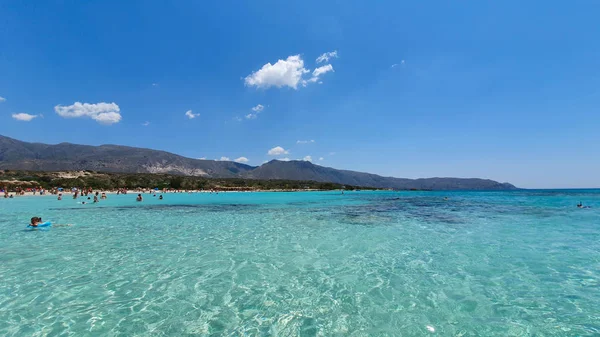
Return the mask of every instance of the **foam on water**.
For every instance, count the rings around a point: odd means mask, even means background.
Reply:
[[[94,335],[109,336],[161,335],[254,336],[406,336],[434,335],[455,336],[588,336],[600,335],[600,195],[599,191],[454,192],[450,193],[422,192],[289,193],[169,194],[161,202],[147,194],[143,203],[135,203],[135,195],[111,196],[98,204],[81,205],[68,198],[60,202],[51,197],[25,197],[0,201],[0,336]],[[23,231],[30,217],[37,215],[56,224],[73,223],[74,227],[52,228],[47,231]],[[581,200],[596,207],[582,210],[574,206]]]

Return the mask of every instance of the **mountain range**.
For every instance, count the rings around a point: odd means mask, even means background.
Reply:
[[[388,177],[365,173],[319,166],[307,161],[282,161],[274,160],[257,167],[229,161],[204,160],[188,158],[164,151],[115,145],[106,145],[94,146],[63,143],[54,145],[24,142],[0,135],[0,169],[43,171],[88,170],[103,172],[142,173],[164,173],[215,178],[238,178],[267,180],[278,179],[330,182],[358,186],[399,189],[460,190],[500,190],[517,189],[513,185],[487,179],[469,178],[433,178],[411,179]]]

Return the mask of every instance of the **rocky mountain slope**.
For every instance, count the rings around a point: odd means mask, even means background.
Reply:
[[[146,173],[163,173],[212,178],[240,178],[270,180],[275,179],[313,181],[383,188],[406,189],[459,190],[497,190],[516,189],[513,185],[485,179],[441,178],[407,179],[381,176],[373,174],[324,167],[305,161],[272,161],[257,167],[226,161],[201,160],[188,158],[163,151],[115,145],[92,146],[63,143],[53,145],[38,143],[28,143],[0,135],[0,169],[43,171],[88,170],[103,172]]]

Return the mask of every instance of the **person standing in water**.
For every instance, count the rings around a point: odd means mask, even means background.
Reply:
[[[140,202],[143,201],[143,198],[141,194],[138,194],[137,199],[136,197],[136,201]]]

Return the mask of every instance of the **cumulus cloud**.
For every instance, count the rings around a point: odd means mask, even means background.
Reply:
[[[5,102],[6,100],[6,98],[0,96],[0,102]]]
[[[289,151],[286,150],[280,146],[278,146],[273,148],[268,151],[268,155],[275,156],[283,155],[285,154],[289,154]]]
[[[122,119],[119,106],[115,103],[107,103],[103,102],[94,104],[86,103],[76,102],[73,105],[67,106],[56,105],[54,109],[59,116],[66,118],[72,118],[89,117],[101,124],[109,125],[117,123]]]
[[[301,55],[293,55],[284,60],[278,60],[275,64],[267,63],[260,69],[247,76],[245,79],[245,86],[254,86],[258,88],[269,88],[273,86],[279,88],[286,86],[295,89],[302,80],[302,76],[310,71],[304,68],[304,62],[300,56]]]
[[[230,158],[228,157],[223,156],[219,159],[216,160],[218,161],[230,161]]]
[[[185,117],[186,115],[189,119],[193,119],[200,116],[200,114],[199,113],[195,114],[191,111],[193,110],[188,110],[187,112],[186,110]]]
[[[201,157],[199,158],[196,159],[202,160],[206,160],[206,157]]]
[[[15,120],[28,122],[39,116],[37,115],[33,115],[25,113],[15,113],[17,114],[12,114],[12,118],[16,119]]]
[[[325,158],[321,157],[320,156],[319,161],[323,161],[324,159]]]
[[[284,157],[286,158],[281,158],[277,160],[282,161],[287,161],[285,162],[290,161],[290,158]]]
[[[258,104],[258,105],[252,108],[252,111],[256,112],[260,112],[264,110],[264,106],[260,104]]]
[[[338,57],[337,52],[338,51],[331,51],[333,52],[328,52],[324,53],[317,58],[316,61],[318,63],[327,62],[331,59],[336,58]]]
[[[302,159],[305,161],[307,161],[312,162],[312,158],[309,154],[308,156],[306,156]]]
[[[149,123],[151,122],[147,121],[141,124],[144,126],[147,126],[151,124]]]
[[[246,163],[250,160],[248,158],[241,156],[243,157],[240,157],[234,160],[235,162],[240,163]]]
[[[302,144],[315,143],[315,140],[299,140],[298,139],[297,144]]]

